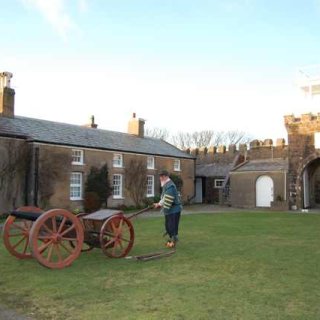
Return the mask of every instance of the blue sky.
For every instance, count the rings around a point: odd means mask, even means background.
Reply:
[[[125,131],[132,112],[145,119],[148,127],[164,127],[171,132],[205,130],[241,130],[259,139],[287,137],[283,122],[283,115],[320,112],[315,102],[306,101],[295,84],[296,70],[301,67],[320,64],[320,0],[291,1],[233,0],[218,1],[210,0],[12,0],[0,0],[1,9],[0,22],[1,31],[0,71],[10,71],[15,75],[11,82],[16,90],[16,114],[33,117],[78,124],[85,124],[93,113],[100,128],[121,131]]]

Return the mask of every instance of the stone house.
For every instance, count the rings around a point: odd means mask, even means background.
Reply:
[[[14,113],[14,98],[15,92],[10,85],[11,73],[3,72],[0,76],[0,213],[16,207],[27,204],[40,206],[44,208],[52,208],[59,207],[71,209],[82,207],[84,188],[87,176],[93,166],[99,168],[107,163],[109,180],[113,188],[113,194],[108,200],[108,207],[131,206],[133,202],[125,188],[126,176],[126,169],[130,168],[130,163],[132,159],[143,162],[147,169],[145,197],[150,199],[159,194],[160,188],[157,174],[159,170],[164,169],[181,177],[183,184],[181,195],[184,202],[194,197],[195,158],[191,155],[162,140],[144,136],[144,127],[145,121],[133,115],[128,124],[128,133],[124,133],[98,129],[92,116],[90,125],[82,126],[17,116]]]

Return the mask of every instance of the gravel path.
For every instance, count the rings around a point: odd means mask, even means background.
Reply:
[[[10,310],[5,307],[1,305],[0,306],[0,320],[32,320],[32,318],[25,316],[17,314],[17,312]]]

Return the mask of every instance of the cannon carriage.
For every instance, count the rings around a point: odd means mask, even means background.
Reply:
[[[3,228],[3,236],[4,244],[8,251],[14,256],[20,259],[36,258],[40,264],[46,267],[54,269],[60,269],[71,265],[81,252],[88,251],[94,248],[100,248],[105,255],[111,258],[121,258],[126,256],[132,248],[134,243],[134,230],[130,218],[150,209],[146,208],[127,218],[122,211],[109,209],[86,214],[75,215],[64,209],[52,209],[45,212],[37,207],[29,206],[25,206],[11,212],[6,221]]]

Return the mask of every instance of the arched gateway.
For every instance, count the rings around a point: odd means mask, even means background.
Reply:
[[[285,124],[288,134],[288,150],[289,168],[288,173],[289,199],[290,205],[293,209],[294,205],[297,209],[306,208],[320,207],[320,146],[318,143],[318,134],[320,131],[320,114],[314,115],[309,113],[301,115],[299,118],[292,116],[285,116]]]

